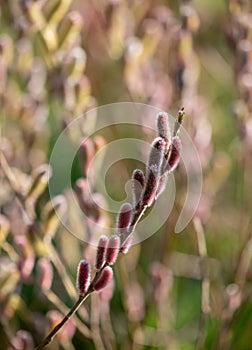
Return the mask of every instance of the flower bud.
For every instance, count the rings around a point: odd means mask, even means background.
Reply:
[[[121,206],[120,210],[117,217],[117,222],[116,224],[117,232],[120,236],[120,234],[125,234],[128,230],[131,222],[132,206],[130,203],[123,203]]]
[[[146,180],[141,203],[142,206],[151,206],[155,198],[155,197],[159,182],[161,166],[163,161],[164,152],[166,145],[166,143],[160,136],[153,141],[150,153],[148,165],[146,171]]]
[[[106,259],[105,259],[107,264],[112,265],[114,264],[117,258],[119,251],[120,241],[119,236],[115,235],[112,235],[109,239],[107,247],[106,255]]]
[[[97,250],[96,256],[95,267],[96,270],[100,270],[102,267],[105,261],[105,256],[108,240],[108,239],[106,236],[102,235],[99,240]]]
[[[110,266],[106,266],[102,271],[100,276],[99,277],[96,282],[95,282],[93,287],[95,291],[100,291],[106,287],[109,283],[111,280],[113,276],[113,271],[111,267]]]
[[[145,178],[143,172],[141,170],[137,169],[136,169],[133,171],[132,178],[133,179],[139,182],[142,187],[144,186],[144,182]]]
[[[39,166],[39,167],[35,169],[32,183],[26,195],[26,200],[31,201],[34,203],[37,199],[43,192],[45,189],[52,174],[52,171],[50,166],[46,164],[43,164]]]
[[[132,188],[133,204],[134,210],[137,212],[140,208],[140,203],[141,195],[143,190],[145,178],[143,173],[141,170],[137,169],[136,168],[133,172],[132,177]]]
[[[185,114],[184,107],[183,107],[179,110],[178,115],[178,116],[176,120],[174,125],[173,136],[177,136],[179,132],[183,121],[185,117]]]
[[[58,195],[46,204],[44,208],[41,216],[43,221],[43,231],[44,237],[52,237],[56,232],[60,224],[60,218],[65,215],[67,208],[67,203],[65,197],[62,195]]]
[[[108,304],[111,299],[113,295],[114,289],[114,281],[112,278],[109,283],[106,286],[99,294],[100,299],[103,303]]]
[[[157,128],[159,136],[163,138],[165,140],[167,148],[165,151],[165,154],[167,150],[168,152],[168,148],[171,138],[171,133],[168,121],[168,114],[164,112],[162,112],[158,114],[157,119]]]
[[[180,138],[177,136],[176,136],[172,138],[172,142],[170,148],[168,158],[166,167],[166,171],[168,170],[170,173],[173,172],[178,165],[179,164],[182,146]]]
[[[38,262],[38,267],[37,265],[38,271],[38,284],[40,288],[44,291],[48,291],[50,288],[52,283],[53,275],[53,270],[50,261],[45,258],[40,258]]]
[[[84,295],[87,291],[90,283],[90,266],[87,260],[81,260],[78,266],[77,273],[77,278],[76,285],[80,295]]]

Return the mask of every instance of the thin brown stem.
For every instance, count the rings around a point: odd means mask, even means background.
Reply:
[[[123,235],[121,242],[121,246],[123,246],[123,245],[129,236],[134,233],[135,230],[137,225],[141,219],[145,212],[147,208],[147,206],[145,206],[142,208],[136,213],[135,214],[130,225],[130,229],[129,232],[126,233],[124,237]]]
[[[44,349],[45,346],[49,344],[57,333],[65,324],[73,315],[78,309],[88,296],[91,293],[89,292],[88,292],[84,295],[80,295],[78,299],[71,309],[65,316],[62,320],[62,321],[57,324],[41,343],[37,348],[36,346],[36,350],[40,350]]]
[[[45,295],[49,301],[59,309],[62,314],[66,314],[68,311],[68,309],[58,296],[52,291],[50,290],[48,290]],[[74,316],[74,322],[80,333],[81,332],[85,337],[90,338],[91,336],[89,328],[85,325],[83,321],[81,320],[76,316]]]
[[[42,349],[51,342],[53,338],[57,333],[72,316],[79,308],[89,295],[94,291],[93,287],[95,283],[101,274],[103,270],[107,265],[106,263],[101,270],[97,272],[96,273],[88,289],[88,290],[84,296],[79,296],[79,298],[68,313],[64,317],[52,330],[46,337],[42,342],[36,349],[36,350],[40,350]],[[146,209],[146,207],[145,206],[142,210],[135,214],[135,215],[132,220],[131,227],[132,227],[131,231],[127,235],[128,237],[128,235],[133,233],[135,229],[137,224],[143,215]]]
[[[64,325],[75,313],[90,294],[94,291],[93,286],[95,282],[96,282],[104,268],[108,265],[106,263],[101,270],[96,273],[87,291],[84,295],[80,295],[78,299],[71,309],[64,317],[52,330],[46,337],[42,342],[36,349],[36,350],[40,350],[42,349],[52,341],[54,337],[58,332]]]

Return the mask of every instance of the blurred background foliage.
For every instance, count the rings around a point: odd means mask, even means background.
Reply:
[[[122,0],[36,0],[1,1],[0,17],[0,147],[1,151],[0,224],[0,340],[2,349],[32,349],[72,305],[76,297],[74,283],[77,263],[84,256],[91,259],[94,251],[71,235],[61,226],[53,210],[47,187],[47,180],[51,170],[47,164],[53,147],[60,133],[73,119],[94,107],[109,103],[126,101],[150,104],[173,114],[183,105],[186,111],[185,125],[198,151],[202,165],[204,180],[201,200],[194,218],[181,235],[174,235],[174,229],[186,192],[186,179],[181,167],[176,173],[177,189],[175,206],[166,224],[152,237],[131,249],[128,255],[120,258],[115,268],[115,284],[101,293],[92,295],[86,304],[55,339],[48,349],[243,349],[251,349],[252,343],[251,257],[252,249],[251,220],[252,198],[251,193],[252,97],[252,3],[248,0],[211,1],[207,0],[182,1]],[[103,144],[104,138],[96,138],[83,147],[82,162],[72,170],[73,181],[84,175],[90,155]],[[62,213],[66,212],[67,196],[63,193],[53,198],[53,202]],[[106,184],[109,192],[117,196],[124,184],[113,178]],[[89,213],[98,220],[113,220],[92,206]],[[117,164],[127,182],[128,175],[123,164]],[[126,167],[132,171],[132,164],[126,161]]]

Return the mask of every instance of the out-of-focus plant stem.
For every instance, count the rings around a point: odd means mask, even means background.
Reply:
[[[210,303],[210,285],[209,272],[207,264],[207,248],[204,231],[200,218],[196,217],[193,219],[193,223],[196,235],[198,247],[200,258],[200,265],[202,282],[201,293],[201,313],[199,323],[199,329],[198,336],[196,344],[196,349],[202,349],[203,345],[204,337],[204,333],[206,321],[206,316],[211,312]]]
[[[61,300],[53,291],[49,290],[45,293],[45,294],[49,301],[59,309],[63,314],[67,314],[68,310],[64,303]],[[74,317],[74,322],[79,331],[86,337],[89,338],[91,337],[90,331],[86,325],[77,317]]]

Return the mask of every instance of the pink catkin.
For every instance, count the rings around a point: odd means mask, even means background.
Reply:
[[[104,264],[105,260],[105,255],[108,242],[108,238],[106,236],[102,235],[99,240],[97,249],[95,265],[96,270],[100,270]]]
[[[181,151],[182,147],[180,138],[178,136],[174,136],[176,137],[173,137],[172,142],[170,148],[169,154],[167,162],[166,170],[167,170],[170,172],[174,171],[178,165],[180,160]]]
[[[148,165],[146,169],[146,180],[141,203],[142,207],[147,206],[151,206],[155,198],[156,192],[159,184],[160,172],[163,160],[166,144],[165,140],[159,137],[153,141],[150,153]]]
[[[133,202],[134,210],[137,211],[140,209],[140,204],[141,194],[143,190],[145,179],[144,173],[140,170],[139,169],[135,169],[133,172],[132,177],[132,188]]]
[[[117,218],[117,222],[116,226],[117,232],[119,235],[127,232],[129,228],[131,220],[132,209],[132,205],[129,203],[123,203],[118,214]]]
[[[105,286],[107,287],[103,289],[99,294],[99,296],[102,302],[107,303],[110,301],[113,295],[114,289],[114,281],[112,278],[109,283]]]
[[[138,169],[136,169],[133,171],[132,178],[133,179],[139,182],[142,187],[144,186],[144,175],[142,171]]]
[[[106,256],[105,260],[107,264],[112,265],[114,264],[117,258],[119,252],[120,240],[119,236],[115,235],[112,235],[109,239],[106,252]]]
[[[77,275],[77,283],[76,281],[77,288],[80,294],[80,295],[84,295],[87,291],[90,283],[90,267],[89,263],[85,260],[81,260],[78,266]]]
[[[38,269],[38,284],[42,290],[46,291],[50,289],[52,283],[53,275],[53,270],[50,261],[45,258],[40,258],[37,265]]]
[[[171,137],[171,133],[168,121],[168,114],[164,112],[162,112],[158,114],[157,119],[157,128],[159,136],[163,138],[166,142],[166,146],[168,147],[170,142]],[[167,152],[167,149],[166,150]]]
[[[113,276],[113,271],[111,267],[110,266],[106,266],[102,271],[101,274],[97,280],[94,284],[93,287],[95,291],[100,291],[106,287],[109,283],[111,280]]]

